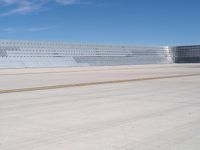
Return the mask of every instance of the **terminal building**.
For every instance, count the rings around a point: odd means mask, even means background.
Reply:
[[[200,45],[194,45],[192,46],[177,46],[172,49],[174,49],[173,51],[175,52],[174,57],[175,55],[174,59],[174,62],[177,63],[200,63]]]
[[[0,68],[17,68],[40,67],[59,67],[82,66],[101,66],[124,65],[151,64],[159,64],[182,63],[193,63],[200,62],[200,46],[179,46],[175,47],[161,46],[139,46],[117,45],[105,45],[83,44],[70,44],[59,42],[51,42],[29,41],[20,41],[4,40],[0,40]]]

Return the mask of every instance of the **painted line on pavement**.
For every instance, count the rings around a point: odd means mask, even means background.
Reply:
[[[130,82],[143,81],[154,80],[163,79],[178,78],[187,77],[196,76],[200,76],[200,73],[196,74],[190,74],[180,75],[164,76],[155,77],[139,78],[132,79],[120,80],[104,81],[94,82],[82,83],[68,84],[60,85],[44,86],[38,87],[26,88],[16,89],[0,90],[0,94],[10,93],[25,92],[34,91],[45,90],[58,89],[62,88],[79,87],[86,86],[97,85],[106,84],[123,83]]]

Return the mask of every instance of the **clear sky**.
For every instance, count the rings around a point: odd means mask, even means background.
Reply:
[[[177,45],[200,44],[200,0],[0,0],[0,39],[34,40],[55,41],[64,41],[68,43],[87,43],[110,44],[150,45]]]

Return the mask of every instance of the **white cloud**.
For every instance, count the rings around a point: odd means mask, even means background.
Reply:
[[[2,6],[5,7],[12,6],[12,9],[9,9],[5,12],[1,13],[0,16],[6,16],[14,14],[25,14],[33,12],[38,10],[45,4],[46,0],[2,0]]]
[[[30,28],[26,31],[33,32],[45,31],[50,30],[53,28],[51,27],[36,27],[38,28],[33,27],[35,28]]]
[[[69,5],[78,3],[78,0],[56,0],[56,2],[64,5]]]
[[[0,11],[0,16],[5,16],[17,14],[26,14],[37,11],[42,9],[45,5],[46,4],[50,2],[54,2],[63,5],[70,5],[79,3],[81,5],[80,0],[0,0],[0,7],[8,8],[7,9],[7,11],[1,13]]]
[[[38,32],[50,30],[53,28],[51,27],[38,27],[24,28],[15,28],[9,27],[11,28],[0,28],[0,31],[6,33],[17,33],[21,32],[19,33],[24,32]]]
[[[16,29],[14,28],[1,28],[1,32],[12,33],[16,32]]]

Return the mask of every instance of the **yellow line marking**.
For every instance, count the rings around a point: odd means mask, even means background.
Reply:
[[[179,75],[167,76],[153,77],[141,78],[131,79],[121,80],[105,81],[94,82],[84,83],[69,84],[59,85],[46,86],[38,87],[27,88],[17,89],[4,90],[0,90],[0,94],[9,93],[23,92],[34,91],[43,90],[58,89],[62,88],[77,87],[87,86],[96,85],[106,84],[117,83],[122,83],[138,81],[156,80],[161,79],[179,78],[183,77],[200,76],[200,73],[196,74],[191,74]]]

